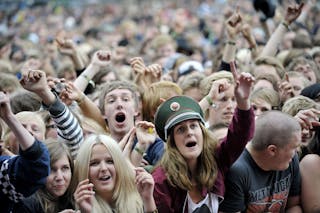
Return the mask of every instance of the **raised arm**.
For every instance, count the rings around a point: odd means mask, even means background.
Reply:
[[[32,146],[35,141],[35,139],[23,126],[18,120],[15,116],[11,110],[9,98],[7,95],[2,92],[0,92],[0,115],[1,117],[11,130],[16,137],[22,151],[26,150]]]
[[[109,65],[110,63],[111,55],[110,51],[100,50],[96,52],[95,52],[92,58],[91,62],[88,66],[78,77],[75,81],[74,83],[76,87],[80,89],[82,91],[84,91],[89,83],[96,74],[100,71],[101,67],[104,67]]]
[[[44,108],[49,111],[50,115],[57,126],[57,130],[59,138],[60,139],[67,144],[73,157],[75,157],[80,146],[83,141],[83,132],[81,127],[77,119],[73,115],[70,111],[68,107],[54,94],[48,86],[46,76],[44,72],[39,70],[32,70],[23,74],[29,78],[20,83],[25,89],[35,93],[43,100]]]
[[[280,43],[283,36],[289,29],[290,24],[296,20],[299,16],[301,14],[304,3],[299,4],[301,5],[295,4],[291,5],[287,8],[286,13],[284,19],[278,26],[271,36],[261,53],[260,56],[275,56],[277,52]]]

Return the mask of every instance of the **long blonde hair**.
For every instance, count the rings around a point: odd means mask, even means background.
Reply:
[[[135,184],[135,178],[134,173],[131,168],[129,164],[123,156],[121,150],[119,146],[110,136],[104,135],[90,135],[84,142],[81,146],[75,162],[75,180],[77,185],[79,182],[89,178],[89,164],[92,153],[92,150],[95,145],[100,144],[104,145],[109,152],[114,162],[114,166],[117,174],[117,177],[113,197],[114,204],[109,204],[105,201],[96,193],[93,200],[93,211],[91,212],[97,213],[112,212],[111,206],[113,206],[116,212],[143,212],[143,205],[142,200],[139,194]]]

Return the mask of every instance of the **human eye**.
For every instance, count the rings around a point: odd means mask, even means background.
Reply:
[[[69,171],[70,169],[71,168],[67,165],[65,165],[62,167],[62,171]]]
[[[179,126],[176,128],[176,132],[179,134],[180,134],[184,133],[185,129],[185,127],[183,126]]]
[[[108,159],[106,159],[106,163],[109,164],[114,164],[114,162],[112,158]]]
[[[110,104],[115,102],[115,98],[111,97],[107,98],[107,103],[109,103]]]
[[[129,96],[125,96],[121,99],[126,102],[130,101],[130,97]]]
[[[194,129],[198,127],[198,123],[196,122],[194,122],[190,124],[190,128],[193,129]]]
[[[92,162],[91,160],[89,166],[96,166],[100,163],[96,160],[93,160]]]

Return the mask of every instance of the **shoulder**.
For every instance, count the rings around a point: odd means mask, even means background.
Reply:
[[[308,154],[301,160],[300,165],[300,169],[306,171],[307,171],[313,174],[316,173],[320,173],[320,156],[315,154]]]
[[[167,180],[167,179],[164,169],[161,167],[157,167],[152,173],[152,175],[156,184],[160,184]]]

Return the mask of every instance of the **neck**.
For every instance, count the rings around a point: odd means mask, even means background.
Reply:
[[[251,156],[255,162],[262,170],[266,171],[270,171],[271,169],[269,167],[267,162],[269,162],[268,157],[267,159],[266,155],[264,151],[258,151],[253,148],[251,144],[252,143],[248,143],[246,147]]]
[[[116,132],[111,132],[111,136],[115,141],[119,143],[124,136],[123,134],[115,133]]]

